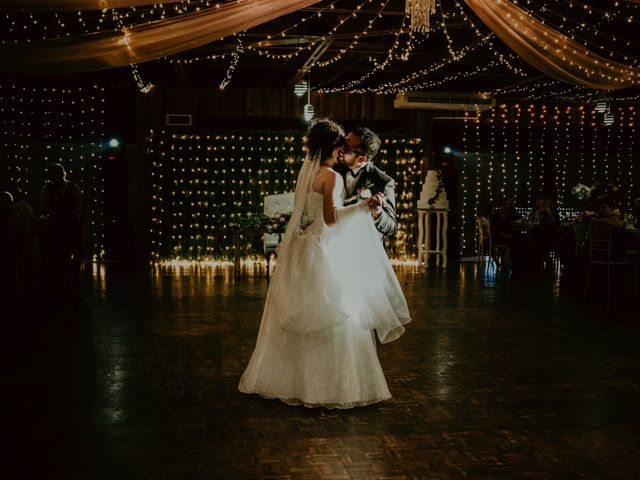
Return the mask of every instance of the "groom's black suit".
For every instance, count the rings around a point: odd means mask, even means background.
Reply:
[[[369,190],[372,196],[378,193],[382,193],[386,196],[386,201],[382,208],[381,214],[374,222],[381,238],[385,235],[390,236],[394,235],[397,229],[397,221],[395,205],[395,181],[388,175],[368,161],[358,174],[358,178],[350,188],[347,188],[346,176],[350,174],[350,170],[346,165],[338,164],[333,168],[340,173],[345,181],[346,196],[344,205],[350,205],[363,200],[360,194],[362,191]]]

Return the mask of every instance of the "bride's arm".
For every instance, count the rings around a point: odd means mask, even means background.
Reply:
[[[323,215],[325,223],[329,226],[345,221],[349,216],[360,210],[368,210],[369,208],[370,199],[348,206],[335,205],[334,198],[334,189],[335,187],[337,174],[334,172],[326,172],[326,176],[323,182]]]
[[[326,225],[330,226],[335,224],[336,222],[335,208],[333,191],[335,187],[336,176],[330,172],[324,171],[323,174],[324,178],[322,183],[323,193],[323,218]]]

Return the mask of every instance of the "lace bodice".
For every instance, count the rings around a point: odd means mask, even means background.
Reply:
[[[317,234],[321,234],[324,229],[323,212],[323,194],[314,191],[307,193],[307,197],[301,220],[301,230],[306,233]]]

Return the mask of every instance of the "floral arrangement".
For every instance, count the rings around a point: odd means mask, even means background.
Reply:
[[[442,176],[442,171],[439,169],[435,169],[438,184],[437,185],[434,196],[428,199],[428,205],[434,205],[438,197],[444,190],[444,184]]]
[[[374,194],[374,188],[375,186],[373,182],[368,180],[364,185],[355,192],[352,196],[345,199],[344,202],[345,205],[349,205],[358,201],[365,200],[373,196]]]
[[[582,201],[588,199],[591,193],[591,189],[586,185],[582,184],[578,184],[572,188],[571,193],[574,197],[575,197],[580,201]]]
[[[273,234],[277,234],[284,233],[291,217],[291,213],[282,213],[278,212],[272,217],[266,217],[267,219],[264,229],[265,233]]]
[[[291,216],[291,213],[282,213],[278,212],[272,217],[270,217],[261,213],[256,214],[249,213],[247,216],[240,219],[234,223],[230,223],[229,226],[234,232],[242,234],[255,235],[264,233],[271,234],[279,234],[284,232]]]
[[[372,197],[372,193],[370,189],[368,188],[363,188],[359,190],[358,194],[361,199],[365,200],[371,197]]]

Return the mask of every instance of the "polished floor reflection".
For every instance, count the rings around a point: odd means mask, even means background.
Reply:
[[[640,321],[636,320],[637,308],[633,301],[587,302],[556,278],[500,279],[473,263],[461,263],[444,270],[418,271],[408,267],[397,270],[414,319],[401,339],[378,350],[394,398],[381,404],[347,411],[298,408],[238,393],[236,386],[254,345],[267,285],[264,276],[252,274],[234,278],[229,269],[159,268],[146,273],[127,273],[114,266],[97,266],[87,273],[80,291],[59,299],[26,301],[6,318],[3,385],[9,454],[23,478],[141,479],[503,479],[636,478],[640,469]]]

